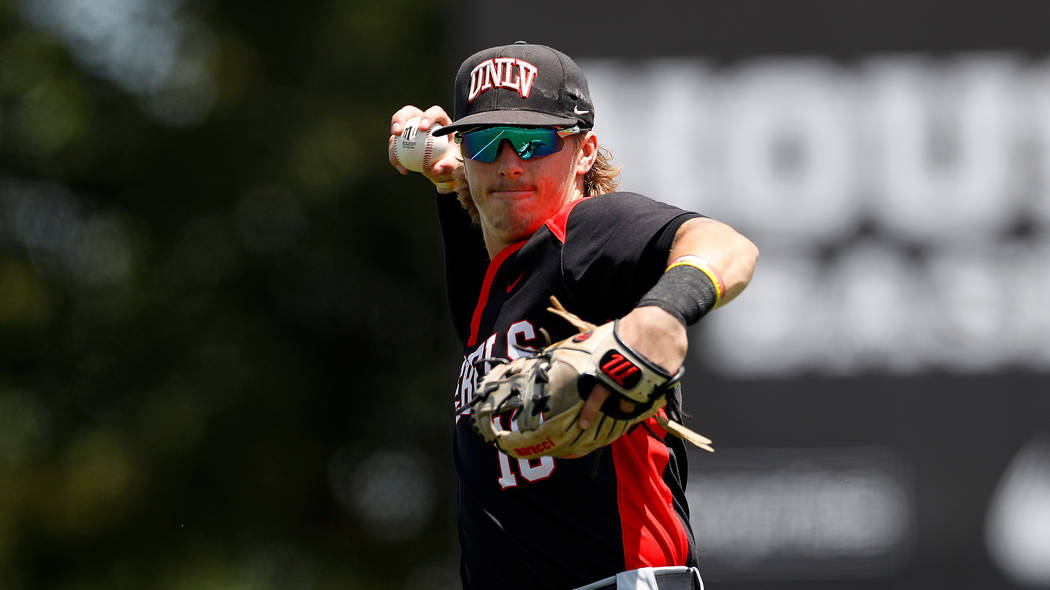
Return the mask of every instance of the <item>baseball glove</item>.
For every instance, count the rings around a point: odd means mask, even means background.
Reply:
[[[711,441],[666,418],[661,410],[683,373],[683,369],[672,375],[652,363],[623,343],[617,335],[617,321],[598,326],[582,320],[564,309],[555,297],[551,297],[553,307],[547,309],[575,325],[580,333],[549,346],[537,353],[495,366],[480,383],[478,395],[473,399],[471,418],[475,431],[487,442],[493,443],[506,453],[517,458],[528,459],[544,456],[578,457],[611,443],[635,425],[655,416],[664,429],[712,452]],[[579,426],[578,419],[586,400],[596,383],[601,383],[612,393],[603,405],[597,417],[586,430]],[[621,397],[635,403],[632,411],[624,413],[619,406]]]

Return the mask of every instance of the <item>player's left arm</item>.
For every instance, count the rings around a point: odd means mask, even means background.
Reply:
[[[732,300],[742,292],[750,282],[758,259],[758,249],[755,244],[728,225],[709,218],[695,218],[684,223],[676,232],[666,266],[687,265],[689,272],[701,272],[711,280],[716,292],[716,301],[705,304],[709,309],[691,310],[687,321],[665,309],[668,305],[660,306],[646,303],[646,299],[620,320],[618,332],[624,343],[673,375],[682,365],[688,349],[686,325],[698,311],[701,315]],[[597,416],[599,409],[611,393],[599,384],[592,392],[581,413],[580,424],[584,429]],[[620,406],[626,411],[631,411],[633,404],[623,399]],[[688,283],[684,287],[677,285],[675,292],[689,289]],[[666,273],[661,280],[677,280]]]
[[[694,218],[683,224],[676,232],[668,258],[668,266],[683,256],[696,256],[706,261],[719,274],[724,286],[724,293],[721,298],[719,306],[723,305],[738,296],[750,283],[759,255],[759,250],[753,242],[725,223],[709,218]]]

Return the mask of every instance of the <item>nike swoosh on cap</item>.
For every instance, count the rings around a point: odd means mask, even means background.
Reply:
[[[578,108],[578,106],[574,107],[574,114],[579,115],[585,114],[589,112],[589,110],[582,110]]]

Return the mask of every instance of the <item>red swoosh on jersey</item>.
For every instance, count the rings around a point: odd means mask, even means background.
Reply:
[[[505,292],[510,293],[517,285],[521,280],[524,277],[525,273],[522,273],[518,278],[509,285],[507,287]]]

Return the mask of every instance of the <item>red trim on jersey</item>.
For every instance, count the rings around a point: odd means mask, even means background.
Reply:
[[[491,261],[488,267],[479,296],[479,299],[473,314],[470,329],[470,334],[467,345],[471,347],[475,346],[478,336],[482,313],[487,304],[492,284],[495,276],[502,263],[512,254],[519,250],[526,243],[523,241],[508,246],[499,252]]]
[[[689,548],[688,536],[684,526],[674,508],[672,493],[662,477],[669,460],[669,451],[663,442],[650,434],[644,427],[639,427],[611,444],[617,479],[617,500],[619,509],[626,570],[647,567],[685,565]],[[646,422],[654,432],[663,432],[653,417]]]
[[[592,197],[586,197],[568,202],[561,210],[546,220],[545,224],[560,242],[564,244],[566,237],[566,229],[567,219],[573,208],[585,200]]]

